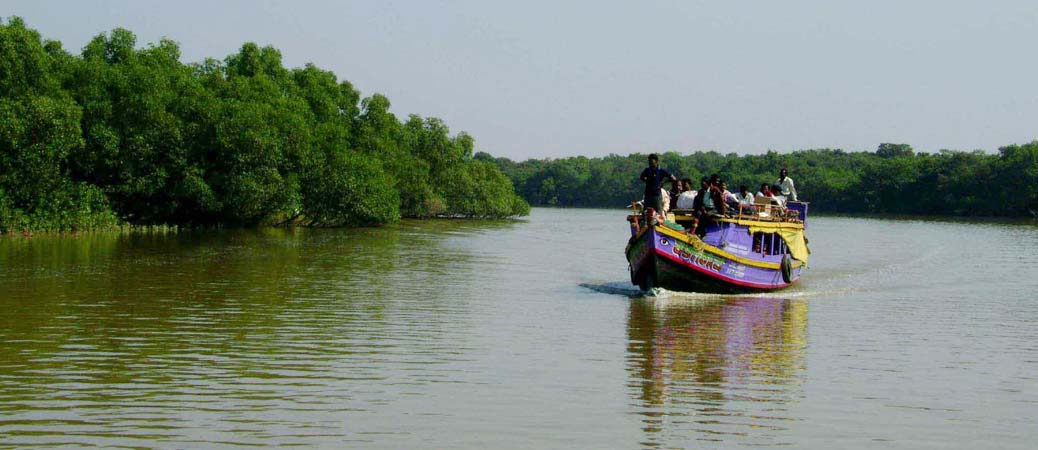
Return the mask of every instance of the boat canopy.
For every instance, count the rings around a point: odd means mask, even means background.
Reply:
[[[755,233],[774,233],[779,235],[785,243],[790,253],[793,258],[806,264],[810,253],[804,235],[804,227],[802,223],[788,222],[772,222],[752,220],[728,219],[726,218],[719,221],[733,223],[747,227],[748,231],[751,235]]]
[[[750,234],[759,233],[776,233],[782,238],[794,259],[807,263],[810,252],[807,246],[802,226],[798,227],[781,226],[788,224],[780,223],[755,222],[751,223],[742,223],[747,226]]]

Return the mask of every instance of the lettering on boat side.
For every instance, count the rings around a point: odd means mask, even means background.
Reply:
[[[697,250],[683,242],[677,241],[673,248],[673,253],[683,260],[704,268],[712,270],[716,272],[720,272],[724,264],[723,260],[713,255],[707,253],[701,250]]]
[[[745,274],[746,266],[742,264],[732,261],[728,261],[724,268],[724,274],[737,278],[744,278]]]
[[[750,252],[750,248],[744,245],[729,242],[724,248],[724,250],[737,254],[742,255],[748,255]]]

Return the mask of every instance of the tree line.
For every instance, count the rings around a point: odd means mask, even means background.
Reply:
[[[804,150],[783,154],[772,151],[757,155],[720,154],[712,151],[683,155],[672,152],[660,154],[660,165],[680,178],[692,178],[697,188],[699,178],[716,173],[726,180],[733,191],[745,184],[755,193],[762,183],[776,184],[779,170],[785,166],[795,181],[800,200],[811,201],[812,211],[839,213],[875,213],[972,216],[1028,216],[1038,213],[1038,140],[1022,145],[1010,145],[1000,148],[997,154],[943,150],[935,153],[917,153],[907,144],[881,144],[875,152],[848,152],[837,149]],[[475,159],[494,163],[512,180],[521,195],[532,205],[542,206],[591,207],[621,207],[641,198],[644,187],[637,177],[647,164],[645,154],[613,155],[597,158],[575,157],[517,162],[480,152]]]
[[[402,217],[439,216],[493,218],[526,215],[530,206],[518,196],[508,178],[493,163],[473,158],[474,140],[464,132],[452,135],[442,120],[412,115],[402,122],[389,112],[390,101],[379,93],[363,98],[351,83],[311,64],[301,68],[285,68],[279,50],[247,43],[229,57],[188,64],[181,62],[178,44],[165,39],[138,49],[134,33],[120,28],[93,38],[77,56],[63,49],[59,41],[45,40],[16,17],[0,23],[0,231],[97,229],[117,225],[240,226],[294,224],[317,226],[375,225],[396,222]]]

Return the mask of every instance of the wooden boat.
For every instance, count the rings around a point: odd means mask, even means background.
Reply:
[[[706,218],[698,226],[691,211],[675,210],[665,220],[651,219],[647,224],[638,213],[627,217],[631,227],[631,236],[625,250],[632,282],[644,290],[660,287],[672,290],[702,292],[749,292],[778,290],[794,284],[807,266],[809,252],[805,233],[808,204],[804,202],[790,202],[786,207],[759,205],[755,208],[740,209],[729,216],[714,216]]]

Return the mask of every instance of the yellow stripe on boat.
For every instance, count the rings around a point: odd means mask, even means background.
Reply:
[[[760,221],[730,218],[717,218],[716,221],[721,222],[726,222],[749,227],[752,227],[764,230],[769,229],[804,229],[803,223],[783,222]]]
[[[727,259],[732,260],[745,265],[769,269],[780,269],[780,264],[757,261],[741,257],[705,243],[696,236],[690,236],[678,231],[663,226],[659,226],[655,228],[660,233],[691,245]],[[799,267],[805,264],[801,261],[793,260],[793,267]]]

